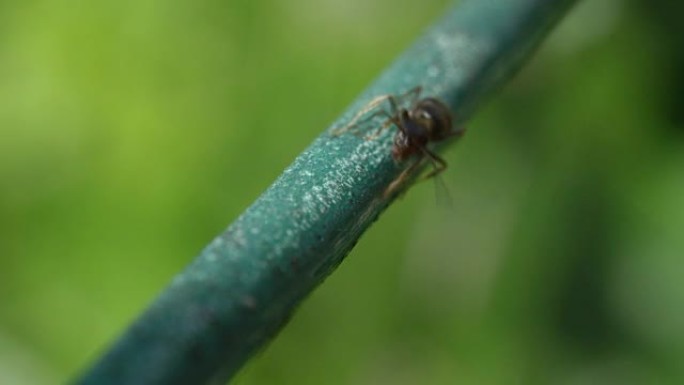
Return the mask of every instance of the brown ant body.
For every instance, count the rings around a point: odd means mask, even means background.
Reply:
[[[429,149],[428,144],[432,142],[438,142],[451,137],[463,135],[464,129],[453,130],[451,113],[448,107],[436,98],[429,97],[418,99],[423,87],[417,86],[403,94],[397,96],[391,95],[384,95],[377,97],[370,102],[353,117],[347,125],[340,130],[334,131],[333,135],[338,135],[343,132],[355,129],[360,119],[365,116],[365,120],[378,116],[383,116],[388,119],[378,128],[374,134],[365,138],[370,139],[377,137],[392,124],[396,125],[398,129],[393,140],[392,155],[395,161],[401,162],[415,155],[417,160],[402,172],[386,189],[384,196],[388,197],[397,191],[407,179],[422,163],[426,158],[432,163],[433,168],[423,179],[427,179],[436,176],[447,168],[446,161]],[[367,114],[386,101],[390,102],[391,114],[383,109],[379,109],[371,114]],[[411,101],[409,108],[398,107],[405,98]]]

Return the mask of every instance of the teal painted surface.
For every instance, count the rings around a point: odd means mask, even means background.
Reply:
[[[206,247],[195,261],[176,277],[168,288],[95,365],[77,382],[85,384],[127,383],[164,384],[202,383],[213,379],[224,380],[233,376],[252,354],[267,343],[287,321],[297,306],[342,260],[363,233],[390,202],[383,197],[383,192],[407,164],[396,165],[391,156],[392,132],[387,131],[377,140],[364,140],[352,135],[332,136],[326,131],[312,143],[257,201],[222,234]],[[436,96],[449,104],[459,125],[463,123],[487,95],[511,76],[573,1],[564,0],[474,0],[462,3],[431,28],[363,93],[331,128],[345,124],[356,111],[377,95],[399,93],[420,84],[424,95]]]

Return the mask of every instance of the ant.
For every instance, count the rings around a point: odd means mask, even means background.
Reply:
[[[463,128],[453,130],[451,113],[448,107],[436,98],[431,97],[419,98],[423,87],[417,86],[404,93],[395,96],[390,94],[378,96],[372,100],[354,116],[346,126],[332,132],[335,136],[347,131],[358,131],[358,121],[365,116],[365,121],[377,116],[382,116],[387,119],[373,134],[365,137],[366,140],[377,138],[387,128],[394,124],[398,129],[393,140],[392,153],[393,159],[397,162],[401,162],[412,156],[417,155],[416,161],[407,168],[389,185],[384,194],[385,199],[395,193],[423,162],[426,158],[432,163],[433,169],[421,179],[428,179],[436,176],[447,168],[446,161],[429,149],[428,144],[432,142],[439,142],[451,137],[460,137],[464,132]],[[375,109],[386,101],[390,103],[391,114],[384,109],[378,109],[371,114],[367,115],[370,111]],[[409,108],[399,107],[401,101],[410,100]]]

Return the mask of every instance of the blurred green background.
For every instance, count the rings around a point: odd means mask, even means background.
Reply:
[[[435,202],[433,184],[419,184],[380,218],[341,266],[304,304],[282,334],[237,376],[236,384],[684,384],[684,99],[684,33],[681,2],[594,0],[578,4],[524,70],[476,115],[465,138],[444,154],[451,166],[445,174],[454,203],[446,209]],[[386,65],[449,5],[448,0],[412,1],[404,0],[132,1],[0,1],[0,384],[60,383],[74,376],[113,340],[199,250],[241,213]]]

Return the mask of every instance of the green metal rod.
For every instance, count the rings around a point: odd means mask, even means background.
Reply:
[[[392,200],[382,193],[408,164],[395,164],[391,156],[392,134],[388,130],[376,140],[364,140],[352,135],[331,136],[327,131],[316,139],[254,204],[250,207],[222,234],[210,243],[123,335],[76,383],[85,384],[194,384],[226,380],[232,377],[256,350],[262,347],[282,328],[298,305],[346,256],[363,233]],[[351,106],[332,127],[341,127],[374,96],[401,93],[420,84],[424,95],[434,96],[448,103],[459,124],[468,118],[486,95],[512,76],[574,0],[470,0],[461,3],[438,22],[379,77]]]

